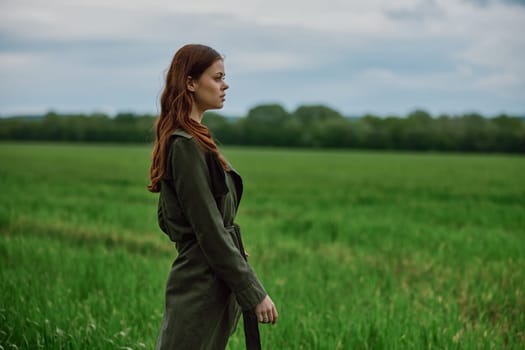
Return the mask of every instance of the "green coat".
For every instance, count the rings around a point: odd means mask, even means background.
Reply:
[[[178,255],[173,263],[168,277],[165,295],[165,312],[156,349],[168,350],[181,349],[225,349],[229,337],[236,327],[241,310],[251,310],[266,296],[266,292],[240,251],[242,243],[238,226],[233,223],[242,193],[242,178],[233,168],[226,173],[217,157],[201,148],[191,135],[180,129],[173,133],[173,141],[170,147],[165,175],[161,181],[158,212],[159,227],[176,243]]]

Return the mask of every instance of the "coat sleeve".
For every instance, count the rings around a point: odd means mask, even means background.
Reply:
[[[212,193],[210,177],[204,153],[194,139],[176,138],[172,145],[172,149],[170,162],[173,170],[173,179],[176,192],[183,211],[195,234],[202,251],[208,262],[219,278],[225,282],[235,295],[238,302],[243,310],[253,309],[256,305],[262,301],[267,294],[252,269],[243,257],[236,246],[230,233],[225,229],[222,217]]]

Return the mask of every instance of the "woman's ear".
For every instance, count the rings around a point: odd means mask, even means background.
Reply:
[[[192,91],[190,92],[195,92],[196,87],[196,83],[194,79],[190,76],[188,76],[187,79],[186,84],[187,90]]]

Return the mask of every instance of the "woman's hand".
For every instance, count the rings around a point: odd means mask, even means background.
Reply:
[[[276,308],[274,304],[268,295],[255,307],[255,312],[259,322],[264,323],[270,323],[275,324],[278,319],[278,313]]]

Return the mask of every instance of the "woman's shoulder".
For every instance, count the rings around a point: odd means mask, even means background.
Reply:
[[[176,129],[172,134],[172,140],[170,148],[171,157],[182,158],[193,160],[200,158],[203,159],[205,158],[205,153],[200,146],[197,141],[191,134],[186,131],[182,129]]]
[[[180,136],[186,139],[191,139],[193,136],[185,130],[180,128],[179,128],[174,131],[173,131],[172,135],[176,136]]]
[[[172,150],[177,149],[181,149],[181,150],[189,148],[197,148],[197,143],[193,136],[190,133],[183,129],[177,129],[172,132],[171,137],[171,148]]]

